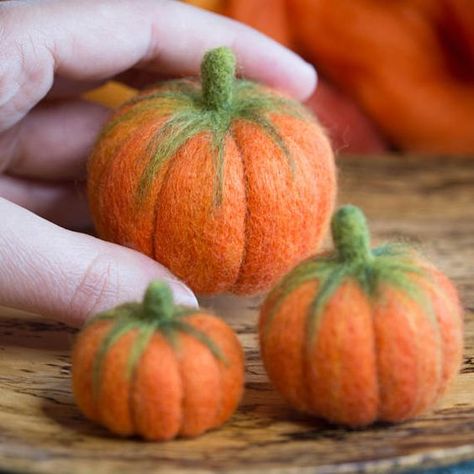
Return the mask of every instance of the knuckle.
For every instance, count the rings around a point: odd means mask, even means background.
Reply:
[[[5,130],[17,122],[46,95],[53,82],[54,76],[54,59],[38,30],[30,20],[33,14],[33,6],[20,2],[7,2],[7,5],[0,5],[0,130]]]
[[[120,290],[118,269],[113,259],[108,254],[99,254],[91,260],[83,274],[73,289],[69,305],[72,317],[83,320],[88,318],[94,314],[112,305],[119,295]]]

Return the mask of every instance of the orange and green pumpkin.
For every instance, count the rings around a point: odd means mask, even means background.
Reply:
[[[333,216],[332,230],[336,253],[308,259],[289,273],[269,295],[262,308],[259,329],[262,359],[271,381],[293,407],[335,423],[356,427],[368,425],[376,421],[397,422],[411,418],[432,407],[444,392],[460,367],[463,343],[463,316],[456,290],[446,276],[413,250],[401,244],[388,244],[371,249],[364,216],[358,208],[345,205]]]
[[[74,396],[77,404],[86,417],[106,427],[111,431],[121,436],[138,435],[146,439],[164,441],[180,436],[191,437],[221,425],[232,416],[240,400],[243,389],[243,352],[235,334],[221,319],[198,309],[174,305],[169,287],[162,282],[154,282],[149,286],[142,303],[128,303],[98,315],[81,331],[75,344],[72,356],[72,379]]]
[[[104,129],[93,151],[88,168],[88,191],[91,210],[99,235],[103,238],[138,250],[162,263],[197,292],[212,294],[226,291],[243,294],[255,293],[268,289],[293,266],[316,251],[326,229],[332,211],[336,187],[333,154],[325,133],[312,116],[298,103],[278,92],[252,82],[235,78],[235,57],[229,48],[218,48],[206,53],[201,68],[202,87],[197,80],[186,79],[164,82],[142,92],[119,108]]]

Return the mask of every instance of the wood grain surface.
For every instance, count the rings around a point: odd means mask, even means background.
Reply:
[[[353,158],[340,160],[340,204],[349,202],[362,206],[367,213],[377,242],[393,237],[416,242],[457,283],[466,309],[466,336],[464,366],[451,391],[434,411],[414,421],[395,426],[380,425],[361,431],[347,431],[300,415],[289,408],[269,384],[260,361],[256,337],[256,324],[259,300],[224,297],[204,300],[203,304],[214,308],[237,330],[246,350],[247,364],[246,393],[238,413],[224,427],[193,440],[181,440],[160,444],[147,443],[134,439],[117,439],[85,420],[73,403],[70,388],[70,367],[69,350],[76,331],[55,322],[7,309],[0,310],[0,470],[17,472],[94,473],[175,473],[180,472],[315,473],[396,472],[411,468],[446,464],[474,457],[474,160],[423,159],[394,157]]]

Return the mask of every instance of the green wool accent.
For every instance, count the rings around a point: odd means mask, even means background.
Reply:
[[[197,340],[207,348],[217,360],[227,363],[226,359],[217,345],[204,333],[187,322],[187,318],[199,312],[199,309],[182,306],[174,304],[171,290],[165,282],[155,281],[150,284],[145,293],[143,303],[127,303],[105,312],[99,314],[88,322],[87,326],[102,321],[112,320],[114,323],[103,339],[99,347],[94,361],[92,374],[93,392],[97,397],[100,387],[101,375],[105,358],[114,345],[124,336],[131,331],[136,331],[136,336],[132,345],[127,363],[126,374],[127,379],[132,378],[138,363],[155,333],[160,332],[175,350],[179,350],[179,333],[189,335]]]
[[[212,147],[215,176],[213,186],[213,206],[221,205],[225,163],[224,155],[226,138],[232,135],[233,123],[238,120],[249,122],[259,127],[283,153],[287,160],[291,173],[295,172],[295,165],[287,144],[272,120],[273,115],[287,115],[306,120],[312,115],[298,102],[272,93],[260,85],[249,81],[235,78],[236,58],[229,48],[217,48],[206,53],[201,66],[201,74],[202,88],[195,82],[185,79],[165,82],[156,85],[163,89],[133,98],[124,105],[130,109],[110,122],[103,130],[102,137],[112,133],[118,125],[135,120],[138,114],[151,114],[157,118],[163,117],[166,123],[158,127],[145,156],[146,164],[137,195],[137,210],[148,193],[155,176],[160,170],[180,149],[190,139],[202,133],[210,134]]]
[[[233,99],[233,95],[236,67],[236,60],[232,50],[226,47],[220,47],[207,52],[204,57],[201,66],[201,75],[203,99],[208,110],[219,110],[231,107]]]
[[[370,247],[370,236],[365,217],[362,211],[355,206],[349,205],[340,208],[334,215],[331,223],[331,227],[334,244],[337,252],[342,261],[356,261],[354,260],[367,261],[373,259]]]
[[[384,245],[370,250],[370,235],[364,214],[359,208],[349,205],[341,208],[334,214],[331,224],[332,234],[336,249],[335,254],[327,257],[314,257],[300,264],[282,280],[269,296],[269,300],[274,298],[273,306],[266,323],[266,331],[270,328],[271,322],[288,296],[302,284],[312,281],[318,281],[318,289],[308,309],[307,332],[309,344],[313,341],[321,321],[325,307],[338,288],[344,283],[351,279],[357,283],[369,297],[376,301],[380,295],[379,288],[383,284],[397,288],[425,309],[430,320],[436,325],[436,321],[426,292],[411,278],[415,275],[425,278],[429,278],[428,274],[414,262],[412,250],[405,245],[396,243]]]
[[[144,318],[156,319],[157,321],[164,320],[169,320],[173,318],[173,309],[174,305],[173,300],[173,296],[170,288],[166,283],[159,281],[153,281],[148,287],[145,293],[143,303],[143,313]]]

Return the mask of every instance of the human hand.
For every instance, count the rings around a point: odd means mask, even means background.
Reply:
[[[111,78],[133,86],[141,86],[161,78],[196,74],[204,51],[220,45],[231,46],[237,54],[242,71],[246,76],[285,90],[300,100],[307,98],[315,87],[315,70],[295,55],[259,33],[231,20],[170,0],[4,0],[0,4],[0,173],[0,290],[0,304],[36,312],[79,326],[92,314],[125,301],[139,299],[151,279],[163,279],[169,281],[178,303],[197,305],[193,293],[158,263],[135,251],[66,229],[84,229],[89,221],[82,185],[85,177],[85,162],[90,149],[109,112],[106,108],[81,100],[79,95]]]

